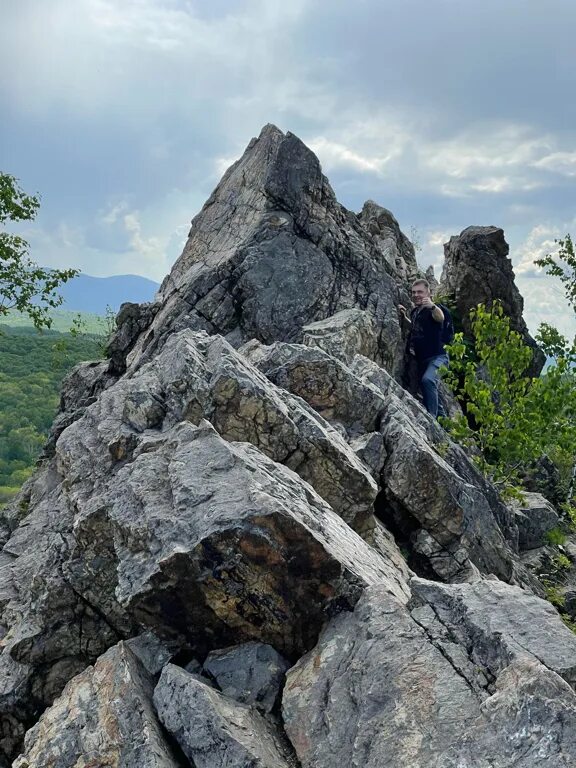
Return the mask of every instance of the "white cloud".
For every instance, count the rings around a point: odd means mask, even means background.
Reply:
[[[106,213],[101,215],[101,221],[105,224],[114,224],[119,219],[120,215],[124,213],[128,208],[128,204],[125,200],[115,205],[111,206]]]
[[[543,257],[549,253],[553,253],[557,248],[554,240],[564,234],[563,227],[559,224],[538,224],[531,229],[524,241],[515,248],[513,253],[514,269],[516,275],[534,276],[543,273],[542,269],[534,264],[535,260]]]
[[[318,156],[325,171],[341,167],[347,167],[362,173],[369,172],[380,174],[384,171],[385,167],[393,157],[392,153],[382,156],[364,156],[341,143],[335,142],[321,136],[308,141],[308,145]]]
[[[554,152],[540,159],[534,163],[534,167],[539,168],[560,174],[568,177],[572,177],[576,176],[576,152]]]
[[[263,84],[272,88],[276,75],[283,67],[281,54],[291,25],[298,21],[308,5],[306,0],[284,3],[277,0],[258,0],[234,6],[236,11],[204,18],[197,3],[162,0],[77,0],[52,0],[46,3],[25,3],[12,13],[11,23],[0,28],[0,43],[7,59],[18,63],[0,80],[0,90],[25,113],[43,114],[55,106],[78,116],[98,115],[104,110],[117,110],[115,122],[141,122],[144,117],[156,118],[160,112],[195,115],[200,100],[213,98],[216,89],[221,100],[246,92],[261,92]],[[298,67],[293,65],[292,70],[297,76]]]
[[[123,220],[125,228],[129,235],[129,243],[134,252],[141,258],[139,271],[147,273],[159,263],[164,263],[166,254],[160,238],[154,236],[144,237],[142,231],[142,227],[138,210],[133,212],[123,215]]]

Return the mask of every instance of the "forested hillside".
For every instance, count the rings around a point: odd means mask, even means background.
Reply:
[[[31,473],[36,459],[44,443],[58,405],[60,383],[69,369],[79,361],[102,357],[102,338],[84,335],[77,336],[53,332],[38,333],[30,328],[0,327],[0,505],[10,498]]]

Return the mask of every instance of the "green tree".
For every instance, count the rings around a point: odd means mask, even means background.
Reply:
[[[453,437],[472,450],[475,460],[487,477],[508,493],[512,493],[521,472],[544,453],[574,456],[576,433],[576,381],[571,369],[576,359],[575,350],[555,331],[548,326],[545,351],[560,353],[542,376],[533,379],[525,374],[533,354],[518,333],[510,328],[510,322],[500,304],[496,303],[490,308],[480,305],[470,313],[474,338],[474,357],[464,343],[462,333],[456,334],[453,344],[449,346],[450,368],[444,371],[445,379],[463,405],[464,414],[443,422]]]
[[[576,314],[576,255],[574,243],[569,233],[562,239],[557,239],[558,251],[556,255],[547,254],[544,258],[535,260],[535,264],[544,268],[547,274],[559,278],[564,287],[566,298]],[[562,338],[555,329],[544,322],[539,328],[537,339],[545,349],[548,344],[547,354],[554,356],[570,357],[570,353],[566,340]],[[567,499],[569,504],[573,502],[574,491],[576,486],[576,456],[573,452],[558,458],[558,462],[572,461]],[[573,370],[576,365],[574,351],[576,347],[576,336],[571,348],[572,355],[571,366]],[[576,510],[573,515],[576,517]],[[556,337],[560,336],[560,340]]]
[[[570,234],[568,234],[563,238],[555,240],[558,246],[558,253],[554,255],[549,254],[541,259],[536,259],[535,264],[544,268],[547,274],[559,278],[564,287],[566,296],[575,313],[576,313],[576,256],[574,244]]]
[[[72,269],[60,270],[42,268],[28,257],[28,242],[20,236],[7,231],[0,231],[0,316],[6,316],[11,308],[28,315],[37,329],[50,327],[49,310],[60,305],[63,301],[57,292],[60,286],[78,274],[78,270]],[[9,174],[0,173],[0,225],[5,226],[7,222],[29,221],[35,218],[40,204],[38,196],[28,196],[20,189],[17,179]]]

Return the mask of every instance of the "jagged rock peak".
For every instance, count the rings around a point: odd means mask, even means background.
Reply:
[[[545,363],[545,357],[530,334],[523,318],[523,299],[516,285],[511,261],[508,257],[509,247],[501,228],[494,226],[470,226],[462,231],[459,236],[453,236],[444,246],[445,259],[439,290],[441,294],[453,298],[465,332],[471,336],[469,312],[480,303],[489,305],[498,299],[502,304],[504,311],[511,319],[511,326],[523,336],[527,344],[533,348],[534,354],[531,374],[537,376]]]
[[[420,272],[416,259],[414,246],[400,228],[398,221],[390,211],[371,200],[367,200],[364,204],[359,219],[381,249],[389,265],[401,280],[408,281],[417,277]]]
[[[398,301],[408,300],[401,286],[415,266],[413,248],[391,213],[369,201],[359,217],[339,204],[313,152],[295,134],[282,132],[274,125],[266,125],[258,138],[251,141],[241,158],[230,167],[198,215],[194,219],[182,254],[161,286],[157,301],[157,313],[148,312],[149,324],[139,335],[123,334],[132,341],[132,353],[123,342],[120,348],[130,368],[153,356],[170,333],[187,328],[222,334],[236,347],[253,337],[267,344],[277,341],[302,341],[304,326],[327,318],[343,310],[356,309],[366,312],[377,328],[375,359],[397,373],[404,352],[396,307]],[[122,373],[122,360],[115,367]]]

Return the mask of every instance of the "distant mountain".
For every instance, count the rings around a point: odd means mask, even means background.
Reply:
[[[123,275],[100,278],[81,274],[60,288],[59,293],[65,298],[61,309],[104,315],[109,305],[115,313],[123,302],[147,302],[152,300],[160,284],[141,276],[133,275]]]

